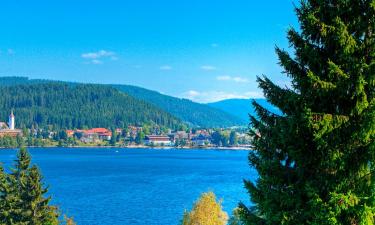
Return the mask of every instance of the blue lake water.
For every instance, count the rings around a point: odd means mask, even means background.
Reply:
[[[49,186],[49,194],[54,198],[52,203],[59,206],[62,212],[74,218],[78,225],[178,225],[185,209],[190,209],[194,201],[205,191],[214,191],[218,198],[222,198],[224,209],[230,214],[240,201],[249,203],[249,198],[243,186],[243,179],[255,180],[256,172],[248,166],[247,151],[205,150],[163,150],[141,149],[95,148],[81,148],[77,149],[55,148],[48,149],[36,148],[30,150],[33,160],[40,168],[44,177],[45,184]],[[12,165],[17,153],[13,150],[0,150],[0,161],[8,168]]]

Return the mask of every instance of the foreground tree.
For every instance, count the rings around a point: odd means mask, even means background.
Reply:
[[[189,212],[185,212],[181,225],[223,225],[227,224],[228,219],[228,215],[223,211],[220,202],[217,202],[215,194],[211,192],[202,194],[202,195],[198,201],[194,204],[193,209]]]
[[[287,51],[276,49],[281,64],[292,81],[292,88],[280,88],[266,78],[259,78],[258,82],[269,102],[280,108],[284,115],[275,115],[254,102],[259,119],[252,117],[251,121],[256,131],[251,131],[254,138],[253,144],[256,151],[250,153],[249,160],[259,173],[259,178],[255,183],[245,182],[255,207],[248,208],[241,204],[242,218],[245,224],[361,224],[374,224],[375,202],[375,141],[375,59],[375,0],[303,0],[296,10],[301,27],[300,32],[290,28],[288,38],[295,51],[292,57]]]
[[[50,199],[45,197],[47,189],[43,187],[41,174],[36,166],[30,166],[31,159],[30,156],[25,148],[21,148],[18,154],[15,167],[10,174],[5,174],[1,167],[0,172],[0,224],[5,224],[10,225],[14,224],[25,225],[58,225],[58,215],[57,208],[49,205]]]

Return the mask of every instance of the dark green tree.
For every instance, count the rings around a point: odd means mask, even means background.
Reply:
[[[58,139],[61,140],[67,140],[68,137],[66,131],[64,130],[60,130],[58,133]]]
[[[288,38],[294,50],[293,54],[285,50],[276,49],[280,62],[285,72],[293,80],[290,88],[281,88],[266,78],[259,78],[258,82],[269,102],[280,108],[284,115],[275,115],[254,102],[259,119],[252,117],[251,120],[254,130],[250,131],[254,137],[253,144],[255,151],[250,153],[249,160],[259,173],[259,179],[255,182],[245,182],[255,207],[247,208],[241,203],[242,218],[246,224],[344,224],[358,224],[367,225],[374,224],[375,206],[375,158],[375,59],[375,0],[303,0],[296,9],[301,28],[299,32],[292,28],[288,32]]]
[[[4,224],[51,225],[58,224],[58,213],[56,207],[49,205],[50,198],[44,196],[46,195],[47,189],[43,187],[41,174],[36,166],[31,166],[31,158],[30,156],[25,148],[21,148],[18,154],[15,167],[10,175],[4,175],[4,173],[0,173],[0,177],[2,184],[0,190],[2,195],[0,198],[0,205],[4,206],[4,210],[0,210],[6,213],[0,214],[0,221]]]
[[[108,143],[112,146],[115,146],[116,144],[117,139],[117,135],[115,131],[115,129],[113,129],[111,130],[112,134],[110,141],[110,143]]]
[[[231,131],[230,133],[229,140],[229,145],[233,146],[238,144],[238,139],[237,135],[235,131]]]
[[[79,140],[82,138],[83,134],[84,133],[79,132],[75,132],[74,135],[75,138]]]
[[[10,210],[15,201],[14,200],[14,196],[11,195],[11,188],[8,181],[7,175],[4,171],[4,169],[1,164],[0,169],[0,224],[10,224],[11,220],[9,218]]]
[[[211,142],[213,142],[211,143],[217,146],[221,146],[222,144],[222,136],[221,132],[217,131],[213,132],[211,136],[212,138]]]
[[[143,131],[141,131],[137,133],[137,135],[135,139],[135,143],[138,145],[143,144],[143,141],[145,137],[145,135]]]
[[[17,134],[16,140],[17,144],[17,148],[18,147],[24,146],[25,143],[23,142],[25,142],[22,136],[18,135]]]

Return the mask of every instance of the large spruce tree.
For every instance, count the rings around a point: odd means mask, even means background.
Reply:
[[[254,138],[253,144],[255,149],[249,156],[250,163],[257,169],[260,178],[255,182],[245,182],[254,204],[250,209],[242,205],[242,214],[245,224],[323,224],[364,225],[374,224],[375,206],[375,96],[375,0],[306,0],[297,5],[296,11],[300,24],[300,30],[289,29],[288,38],[294,51],[290,52],[276,48],[280,63],[292,81],[291,88],[281,88],[265,77],[257,79],[268,101],[282,109],[283,115],[275,115],[255,103],[259,119],[251,118]]]
[[[50,199],[45,196],[47,189],[43,187],[41,174],[36,166],[31,166],[31,158],[26,149],[25,148],[21,148],[18,154],[14,169],[13,169],[12,173],[8,174],[4,172],[3,168],[0,168],[0,225],[55,225],[59,224],[58,217],[59,215],[56,207],[49,205]]]

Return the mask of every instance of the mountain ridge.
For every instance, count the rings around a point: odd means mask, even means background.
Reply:
[[[193,127],[220,128],[224,127],[239,126],[245,125],[244,121],[229,113],[214,107],[205,104],[197,103],[187,99],[173,97],[151,90],[144,88],[131,85],[113,84],[92,84],[94,85],[105,86],[114,88],[119,91],[135,98],[143,101],[168,113]],[[27,77],[0,77],[0,86],[13,86],[22,84],[26,85],[35,84],[56,83],[72,85],[75,86],[83,83],[63,81],[36,79],[30,79]]]
[[[6,118],[11,109],[15,110],[19,127],[30,127],[34,125],[43,126],[52,125],[58,128],[64,128],[68,129],[90,127],[124,127],[131,125],[153,124],[171,128],[177,128],[182,122],[170,114],[141,100],[135,98],[120,92],[112,87],[104,87],[99,85],[85,84],[70,85],[56,82],[57,83],[46,83],[18,84],[0,87],[0,118]]]
[[[239,118],[244,122],[248,124],[250,122],[249,118],[249,114],[250,115],[257,117],[254,106],[253,108],[252,102],[253,100],[265,108],[269,111],[276,114],[281,114],[280,110],[276,107],[274,106],[265,99],[227,99],[221,101],[209,103],[206,105],[219,109]]]

